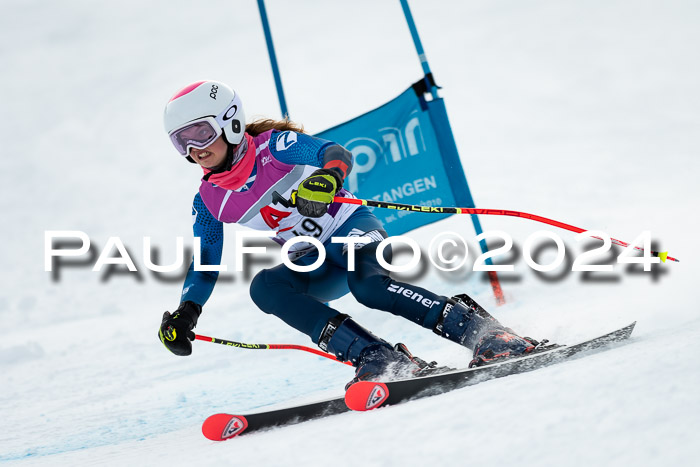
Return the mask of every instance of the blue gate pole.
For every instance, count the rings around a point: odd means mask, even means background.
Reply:
[[[408,0],[400,0],[401,5],[421,64],[424,74],[427,75],[431,73],[427,58],[424,51],[413,17],[408,4]],[[497,275],[495,271],[489,271],[488,273],[498,306],[504,304],[505,300]],[[482,234],[483,232],[478,216],[474,214],[470,216],[477,236]],[[428,81],[426,75],[426,82],[429,86],[433,99],[439,99],[437,87]],[[486,242],[483,238],[479,243],[482,253],[486,253],[488,249]],[[490,257],[485,260],[486,265],[494,265]],[[465,184],[469,197],[473,200],[467,183]],[[454,142],[454,137],[450,129],[449,134]],[[459,200],[459,195],[455,197]],[[449,122],[446,120],[448,127]]]
[[[264,0],[257,0],[258,5],[265,36],[269,56],[273,73],[279,101],[283,118],[287,118],[289,116],[279,71],[275,52],[268,20],[265,7]]]
[[[417,52],[424,74],[425,75],[429,75],[431,71],[416,27],[407,0],[400,0],[401,5]],[[438,96],[437,87],[428,82],[429,87],[433,98],[437,100]]]

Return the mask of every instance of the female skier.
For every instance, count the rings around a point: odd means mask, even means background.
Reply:
[[[259,272],[250,283],[250,296],[259,308],[309,336],[319,347],[356,367],[355,380],[402,377],[427,373],[433,366],[410,354],[403,344],[393,346],[362,327],[348,316],[325,304],[350,292],[363,305],[403,317],[474,351],[470,366],[531,351],[538,342],[517,335],[502,325],[465,294],[449,298],[416,286],[393,280],[376,259],[376,247],[387,235],[381,223],[366,207],[333,202],[333,196],[355,197],[343,187],[343,181],[352,168],[352,154],[340,145],[305,134],[302,128],[289,121],[258,120],[247,125],[240,96],[226,85],[215,81],[201,81],[186,86],[174,95],[166,106],[164,116],[165,128],[173,145],[185,159],[202,167],[204,175],[192,207],[194,236],[201,238],[201,264],[220,264],[223,244],[223,223],[237,223],[258,230],[276,231],[275,241],[281,244],[296,236],[313,236],[324,245],[327,255],[323,265],[312,272],[295,272],[282,264]],[[214,287],[219,272],[195,271],[191,265],[183,287],[180,305],[174,313],[165,312],[159,332],[161,342],[176,355],[189,355],[192,351],[193,330]],[[289,250],[290,260],[299,265],[313,264],[319,253],[310,243],[297,243]],[[331,237],[369,237],[370,243],[355,245],[355,271],[347,270],[347,244],[331,243]],[[385,248],[384,259],[391,262],[391,249]]]

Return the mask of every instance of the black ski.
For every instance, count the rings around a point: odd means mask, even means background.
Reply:
[[[363,411],[400,403],[404,401],[444,393],[459,388],[492,379],[530,371],[560,362],[582,352],[600,348],[614,342],[622,341],[630,337],[636,322],[612,332],[571,346],[562,346],[523,356],[516,357],[480,367],[458,370],[422,377],[386,382],[361,381],[354,384],[347,390],[344,402],[353,410]]]
[[[343,398],[341,397],[323,401],[292,407],[244,415],[236,415],[220,413],[208,417],[203,424],[202,429],[204,436],[211,440],[218,441],[224,441],[240,435],[262,429],[278,426],[289,425],[349,411]]]

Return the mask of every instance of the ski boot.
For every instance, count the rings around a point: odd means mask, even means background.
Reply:
[[[504,328],[500,330],[492,330],[485,333],[476,345],[474,349],[473,358],[469,364],[469,368],[492,363],[496,361],[532,352],[542,344],[546,343],[546,340],[541,343],[529,337],[521,337],[516,334],[509,328]]]
[[[461,294],[448,299],[440,317],[433,330],[437,334],[461,345],[473,350],[473,358],[468,367],[478,366],[498,360],[528,353],[535,349],[540,343],[532,339],[520,337],[511,329],[505,327],[466,294]]]
[[[321,349],[335,355],[339,360],[351,362],[356,368],[355,377],[346,385],[346,389],[355,382],[361,381],[392,380],[420,376],[437,371],[436,362],[428,363],[410,353],[404,344],[398,344],[394,346],[374,335],[351,319],[348,315],[340,314],[329,321],[322,332],[318,344]]]

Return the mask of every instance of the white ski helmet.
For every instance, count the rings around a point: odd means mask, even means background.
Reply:
[[[245,131],[245,115],[240,97],[226,84],[216,81],[207,80],[193,83],[184,87],[173,96],[165,107],[164,116],[164,126],[173,144],[179,152],[193,162],[189,156],[190,148],[196,148],[201,149],[211,144],[223,133],[225,140],[231,145],[238,145],[243,139]]]

